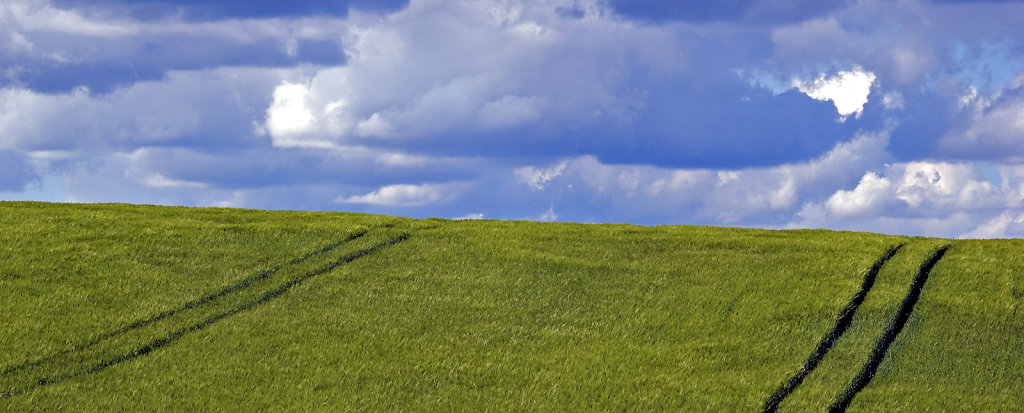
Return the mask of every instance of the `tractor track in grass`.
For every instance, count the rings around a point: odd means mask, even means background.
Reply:
[[[911,285],[910,289],[900,306],[898,312],[877,342],[868,360],[846,390],[838,396],[829,409],[830,412],[845,412],[857,393],[864,389],[874,376],[885,357],[889,349],[905,325],[913,311],[932,269],[952,246],[947,244],[937,249],[921,266]]]
[[[863,302],[873,285],[882,266],[892,258],[905,244],[902,243],[889,248],[885,254],[877,259],[865,275],[860,289],[844,308],[835,324],[822,338],[815,349],[808,358],[800,370],[795,374],[765,402],[762,412],[775,412],[783,400],[799,386],[803,381],[817,366],[852,323],[855,312]]]
[[[200,307],[226,295],[230,293],[243,290],[251,286],[255,282],[269,278],[285,267],[301,263],[317,255],[328,252],[347,242],[355,240],[365,235],[369,230],[363,230],[353,233],[344,239],[309,252],[291,260],[286,264],[273,267],[197,299],[186,303],[178,307],[138,321],[113,331],[102,334],[85,343],[36,360],[12,366],[0,371],[0,376],[4,376],[54,360],[60,357],[85,350],[112,338],[170,317],[184,311]]]
[[[0,399],[11,398],[28,392],[40,387],[55,384],[86,375],[99,372],[116,365],[142,356],[174,342],[188,334],[202,329],[230,316],[255,307],[281,295],[289,290],[313,277],[329,272],[340,266],[358,259],[389,246],[394,245],[406,240],[410,237],[410,233],[403,233],[398,236],[348,255],[316,270],[310,271],[262,295],[239,306],[212,316],[201,321],[167,335],[119,356],[102,360],[85,368],[66,374],[38,378],[29,385],[19,388],[8,390],[4,393],[0,393]],[[329,251],[346,241],[341,241],[291,261],[291,265],[300,262],[319,253]],[[354,239],[365,234],[365,231],[349,238]],[[222,291],[246,282],[242,281],[220,291]],[[159,315],[147,319],[154,321]],[[255,279],[264,272],[247,280]],[[107,334],[111,337],[116,334]],[[206,297],[212,297],[215,293]]]

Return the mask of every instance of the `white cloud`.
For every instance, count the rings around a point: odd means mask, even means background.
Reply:
[[[826,196],[836,187],[855,178],[860,172],[877,166],[891,158],[885,149],[889,141],[888,131],[874,133],[861,133],[849,142],[841,142],[823,156],[806,162],[780,165],[775,167],[745,169],[731,172],[731,179],[721,181],[708,196],[707,204],[703,207],[704,213],[726,222],[742,222],[754,217],[775,211],[793,211],[807,200]]]
[[[927,201],[934,201],[938,199],[945,199],[963,187],[968,177],[970,167],[966,165],[941,164],[926,162],[914,162],[903,166],[901,183],[896,188],[895,197],[904,201],[912,208],[921,206]]]
[[[575,128],[632,122],[643,103],[644,92],[629,84],[631,67],[641,67],[658,72],[677,72],[680,64],[675,29],[626,23],[607,13],[597,2],[563,3],[491,0],[479,1],[412,0],[407,8],[384,17],[353,11],[346,22],[347,34],[342,38],[347,59],[344,66],[319,69],[311,78],[304,106],[312,116],[307,135],[330,138],[338,145],[353,137],[390,138],[446,138],[455,133],[492,132],[555,120],[564,127]],[[559,13],[559,7],[575,4],[585,11],[583,18],[568,18]],[[268,129],[274,139],[288,130]],[[283,136],[290,143],[296,136]]]
[[[63,76],[58,85],[74,79],[102,87],[104,94],[117,85],[148,79],[159,79],[170,70],[181,69],[195,70],[251,64],[265,67],[282,66],[292,62],[323,59],[310,56],[314,50],[304,46],[308,44],[329,48],[329,43],[338,43],[349,28],[344,18],[324,17],[288,18],[233,18],[199,22],[186,20],[185,13],[156,16],[142,20],[134,18],[125,2],[60,2],[48,0],[0,0],[0,52],[0,60],[4,60],[0,78],[14,84],[46,84],[51,77]],[[265,98],[247,103],[267,108]]]
[[[310,130],[314,117],[306,105],[306,98],[309,93],[309,88],[305,85],[285,81],[275,88],[271,105],[267,110],[267,120],[266,127],[278,146],[286,147],[291,146],[300,146],[304,142],[291,139],[295,136]]]
[[[568,165],[568,161],[563,161],[555,165],[547,168],[539,168],[532,166],[521,167],[514,170],[514,175],[522,182],[526,184],[535,190],[543,190],[547,183],[561,175],[565,170]]]
[[[28,53],[33,51],[35,47],[34,44],[21,33],[14,32],[9,34],[8,40],[4,44],[4,48],[15,53]]]
[[[472,213],[460,217],[452,218],[455,220],[480,220],[484,219],[484,214],[482,213]]]
[[[824,73],[815,78],[806,80],[794,80],[793,86],[813,99],[824,101],[832,101],[836,107],[842,121],[846,120],[849,115],[860,116],[864,106],[868,101],[871,88],[877,78],[875,74],[856,67],[849,71],[841,71],[834,75],[827,77]]]
[[[1008,84],[990,94],[980,95],[976,87],[970,86],[959,100],[960,109],[965,115],[966,120],[960,127],[947,131],[938,144],[947,154],[997,159],[1024,156],[1024,142],[1021,138],[1024,134],[1024,72]]]
[[[89,36],[101,40],[118,40],[151,39],[163,36],[188,36],[221,39],[251,43],[261,39],[277,40],[285,53],[291,55],[298,51],[299,41],[312,39],[323,40],[337,38],[349,30],[344,19],[328,17],[305,17],[286,19],[274,17],[268,18],[234,18],[198,22],[186,20],[182,14],[162,16],[158,18],[141,21],[124,16],[124,11],[108,7],[79,7],[68,9],[61,9],[47,0],[5,0],[0,6],[0,19],[1,27],[25,33],[30,36],[40,34],[49,37],[56,35]]]
[[[840,143],[828,153],[817,159],[802,163],[787,164],[773,167],[733,170],[677,169],[638,165],[611,165],[602,163],[592,156],[583,156],[547,167],[525,166],[514,170],[515,180],[537,190],[555,184],[564,189],[551,195],[557,200],[577,194],[586,205],[611,204],[622,216],[683,216],[709,223],[733,225],[795,213],[806,199],[826,198],[834,192],[836,187],[859,177],[864,170],[879,166],[889,158],[885,150],[889,135],[885,132],[873,134],[860,134],[853,141]]]
[[[832,194],[826,202],[808,202],[797,214],[799,218],[788,227],[824,227],[888,233],[951,237],[961,236],[972,237],[1004,236],[1013,233],[1024,237],[1022,232],[1016,232],[1013,222],[1019,214],[1024,198],[1024,175],[1017,175],[1015,167],[1002,167],[1003,184],[997,187],[983,178],[978,166],[970,163],[919,162],[889,164],[880,172],[870,171],[864,174],[859,184],[852,190],[839,190]]]
[[[918,82],[929,80],[941,58],[949,54],[948,46],[963,39],[952,39],[974,29],[962,25],[962,20],[952,16],[942,16],[936,12],[940,7],[923,7],[920,1],[884,2],[865,1],[847,3],[844,8],[831,15],[773,29],[770,35],[774,45],[772,52],[772,73],[805,75],[808,67],[842,69],[855,62],[867,67],[888,85],[914,85]],[[960,23],[956,30],[950,28]],[[907,26],[915,27],[908,31]],[[879,39],[885,39],[882,45]]]
[[[345,203],[366,204],[386,206],[395,206],[404,207],[419,206],[447,201],[456,195],[454,187],[450,184],[446,185],[424,184],[420,185],[402,184],[388,185],[366,194],[338,198],[336,202]]]
[[[1024,237],[1024,213],[1018,212],[1006,211],[988,221],[983,223],[976,228],[961,235],[961,238],[999,238]]]
[[[904,99],[902,94],[898,92],[890,92],[883,95],[882,103],[885,108],[891,110],[904,109]]]
[[[427,165],[433,161],[433,159],[425,156],[394,152],[382,152],[375,155],[374,156],[376,163],[386,166],[397,167],[410,167]]]
[[[86,88],[77,88],[71,92],[50,94],[17,87],[0,89],[0,131],[0,148],[15,148],[25,150],[62,150],[73,149],[97,151],[107,148],[132,148],[155,144],[165,144],[206,135],[220,143],[251,140],[252,120],[261,116],[261,106],[255,106],[253,102],[264,102],[282,76],[294,76],[295,72],[286,69],[238,68],[218,69],[167,73],[167,78],[157,81],[140,82],[107,94],[93,94]]]
[[[701,187],[710,181],[711,172],[703,170],[676,170],[667,176],[654,179],[646,188],[648,193],[654,198],[663,194],[683,193]],[[719,183],[722,183],[721,177],[723,176],[719,175]]]
[[[298,55],[298,50],[299,44],[296,38],[288,38],[283,42],[282,47],[287,55],[294,58]]]
[[[378,113],[373,113],[370,117],[358,123],[356,129],[359,136],[364,137],[386,137],[394,135],[394,128]]]
[[[1000,166],[1001,183],[994,184],[984,177],[979,167],[971,163],[922,161],[894,163],[887,151],[888,133],[860,134],[852,141],[841,143],[826,155],[810,161],[769,167],[732,170],[659,168],[650,166],[604,164],[594,157],[584,156],[544,167],[519,167],[514,172],[516,182],[531,187],[538,198],[547,197],[562,214],[601,209],[600,216],[628,217],[633,222],[666,222],[665,217],[685,217],[678,223],[693,223],[803,228],[812,227],[951,237],[962,235],[976,237],[1024,235],[1016,221],[1024,212],[1024,166]],[[557,192],[536,192],[536,188],[559,187]]]
[[[552,222],[558,220],[558,216],[554,209],[552,205],[548,210],[543,213],[538,219],[539,221],[546,222]]]
[[[185,188],[202,189],[207,187],[207,184],[203,183],[172,179],[166,177],[160,174],[152,174],[143,181],[145,185],[156,188]]]
[[[852,191],[839,190],[829,198],[825,205],[829,212],[841,217],[872,215],[880,213],[892,186],[892,182],[888,179],[880,176],[873,172],[867,172],[856,187]]]

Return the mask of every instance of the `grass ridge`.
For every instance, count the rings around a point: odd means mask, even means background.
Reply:
[[[775,412],[783,400],[799,386],[803,381],[817,366],[840,337],[844,334],[851,324],[856,311],[863,302],[873,285],[882,266],[892,258],[906,243],[902,243],[890,247],[883,256],[879,257],[865,275],[859,290],[844,308],[834,326],[824,335],[799,371],[796,373],[765,402],[762,412]]]

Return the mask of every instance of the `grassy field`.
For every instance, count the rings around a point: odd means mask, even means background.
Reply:
[[[958,241],[812,230],[782,231],[686,226],[648,227],[525,222],[420,220],[347,213],[278,212],[123,205],[88,205],[0,202],[0,371],[0,409],[91,410],[213,409],[537,411],[618,410],[757,411],[801,369],[864,285],[869,269],[893,247],[903,245],[880,269],[849,324],[812,371],[778,404],[781,411],[824,411],[849,388],[899,314],[923,263],[942,245],[952,246],[927,275],[919,297],[867,386],[853,397],[849,410],[1016,410],[1024,387],[1024,310],[1018,311],[1024,291],[1024,240]]]

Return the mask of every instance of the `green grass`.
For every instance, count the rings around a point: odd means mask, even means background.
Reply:
[[[858,371],[908,289],[918,266],[943,240],[812,230],[785,231],[683,226],[649,227],[524,222],[420,220],[347,213],[279,212],[122,205],[83,205],[0,202],[0,372],[0,392],[18,393],[0,400],[0,409],[91,410],[211,409],[539,411],[594,410],[755,410],[800,367],[861,284],[866,270],[892,245],[908,243],[883,269],[850,328],[820,365],[782,405],[782,410],[824,410]],[[1024,287],[1020,241],[959,241],[934,270],[913,315],[870,385],[854,399],[852,410],[956,406],[968,410],[1013,410],[1024,380],[1021,297]],[[118,335],[109,333],[174,309],[181,310]],[[226,289],[223,294],[186,309],[181,306]],[[137,357],[123,357],[162,340],[166,342]],[[38,385],[39,378],[66,377],[53,384]],[[343,240],[336,248],[295,260]],[[340,261],[330,272],[316,270]]]
[[[850,407],[856,411],[908,409],[919,410],[940,410],[954,406],[980,406],[988,410],[1012,411],[1021,409],[1021,396],[1024,392],[1024,309],[1019,309],[1024,288],[1024,240],[1008,240],[963,241],[950,251],[935,269],[912,319],[894,346],[894,357],[881,365],[883,371]]]
[[[849,329],[822,361],[820,365],[790,397],[780,406],[782,411],[793,409],[808,411],[823,410],[845,391],[857,373],[866,362],[880,336],[897,313],[899,305],[906,294],[920,265],[934,250],[948,242],[944,240],[918,239],[905,245],[881,270],[873,287],[856,313]]]

